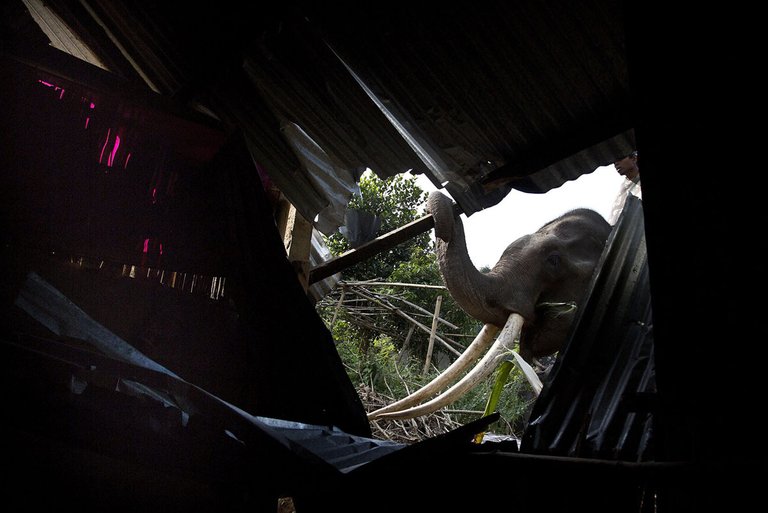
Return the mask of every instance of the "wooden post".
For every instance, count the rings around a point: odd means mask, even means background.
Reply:
[[[415,330],[416,326],[415,324],[411,324],[405,340],[400,351],[398,358],[398,363],[403,363],[407,358],[410,351],[410,342],[413,334]]]
[[[342,308],[345,297],[346,289],[346,285],[342,284],[342,288],[339,300],[335,308],[331,323],[329,328],[332,330],[337,318],[340,309]]]
[[[283,242],[286,249],[288,259],[291,263],[303,288],[306,292],[309,286],[309,259],[311,246],[312,226],[309,222],[304,219],[294,206],[289,204],[287,212],[285,216],[285,223],[283,229]],[[284,221],[281,216],[280,222]]]
[[[426,375],[429,369],[429,364],[430,366],[433,351],[436,332],[441,306],[442,300],[443,295],[438,295],[436,300],[435,311],[432,324],[429,340],[428,348],[422,375]]]

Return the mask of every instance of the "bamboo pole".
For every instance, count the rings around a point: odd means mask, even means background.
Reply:
[[[342,289],[340,295],[339,300],[334,311],[334,314],[331,323],[331,330],[335,324],[339,311],[343,304],[346,290],[346,286],[342,286]]]
[[[350,285],[355,286],[353,285],[390,286],[395,286],[417,288],[421,288],[443,290],[447,290],[446,286],[439,285],[419,284],[415,284],[399,282],[391,282],[369,281],[344,281],[343,284]]]
[[[409,347],[411,339],[416,327],[414,324],[411,324],[408,332],[399,354],[398,356],[398,360],[400,363],[404,362],[411,348]]]
[[[422,373],[422,375],[426,375],[429,369],[433,352],[437,326],[441,307],[442,300],[443,296],[438,294],[436,301],[435,310],[432,323],[427,352],[425,363]]]
[[[362,245],[330,259],[318,265],[310,271],[308,280],[310,285],[339,272],[355,264],[373,257],[382,252],[392,248],[399,244],[430,230],[434,227],[434,219],[431,214],[427,214],[422,217]],[[453,217],[459,217],[463,212],[458,204],[453,204]]]
[[[426,314],[431,315],[429,311],[413,303],[401,298],[396,298],[400,301],[413,308]],[[459,329],[459,327],[442,318],[438,318],[438,321],[452,329]]]
[[[355,293],[376,303],[385,308],[391,309],[392,312],[400,316],[419,327],[423,331],[430,333],[430,329],[426,326],[399,309],[392,305],[388,305],[381,300],[363,292],[357,287],[353,288]],[[436,335],[435,339],[443,345],[450,352],[457,356],[461,356],[462,353],[455,349],[442,338]]]
[[[376,294],[378,296],[383,296],[397,300],[409,306],[426,315],[432,316],[432,312],[425,309],[405,299],[387,294],[378,293],[368,291],[372,294]],[[340,282],[344,287],[349,286],[358,286],[362,284],[366,285],[381,285],[386,284],[407,286],[411,284],[376,282]],[[459,329],[459,327],[440,317],[437,321],[453,329]],[[416,287],[428,288],[445,289],[443,286],[437,286],[417,284],[412,285]],[[455,343],[458,347],[463,348],[462,344]],[[475,335],[463,335],[472,337]]]

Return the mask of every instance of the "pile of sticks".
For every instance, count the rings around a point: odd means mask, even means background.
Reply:
[[[389,440],[400,443],[411,444],[448,432],[461,426],[461,422],[456,419],[456,415],[463,413],[473,414],[475,419],[480,412],[472,412],[441,410],[431,414],[411,419],[397,420],[380,419],[371,421],[371,428],[373,437],[378,439]],[[369,385],[360,385],[357,390],[367,414],[391,403],[395,399],[372,389]]]

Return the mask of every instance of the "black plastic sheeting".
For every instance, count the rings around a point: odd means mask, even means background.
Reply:
[[[349,208],[345,214],[345,224],[338,230],[349,242],[350,248],[356,248],[376,238],[381,227],[381,217],[362,210]]]
[[[588,302],[581,311],[569,343],[558,359],[531,413],[529,424],[522,438],[520,451],[528,453],[636,461],[654,460],[653,441],[655,383],[652,309],[642,204],[637,198],[630,196],[609,240],[592,283]]]
[[[243,495],[273,497],[295,494],[317,480],[328,480],[405,447],[400,444],[351,435],[335,427],[305,424],[253,415],[172,374],[101,355],[79,340],[59,340],[24,336],[15,341],[1,340],[2,382],[0,393],[6,412],[0,435],[2,453],[14,470],[10,482],[19,486],[4,497],[12,504],[34,508],[48,505],[49,494],[34,496],[26,488],[42,486],[64,504],[84,497],[89,501],[86,510],[117,507],[132,510],[167,507],[217,510],[224,502],[251,501]],[[99,497],[108,488],[110,497]]]
[[[334,426],[315,425],[253,415],[168,372],[103,355],[83,340],[19,335],[16,340],[0,339],[0,395],[6,414],[0,429],[0,446],[7,472],[3,502],[32,512],[56,504],[79,504],[80,511],[241,511],[273,511],[278,497],[313,497],[341,496],[347,477],[375,462],[386,460],[382,469],[396,468],[401,459],[386,458],[403,451],[407,461],[430,463],[426,455],[465,452],[473,436],[498,419],[498,414],[485,417],[450,432],[413,446],[352,435]]]
[[[315,455],[342,473],[347,473],[378,458],[404,448],[406,444],[352,435],[345,432],[334,426],[324,426],[307,424],[264,417],[256,417],[261,424],[263,428],[288,441],[291,447],[298,451],[303,449]]]

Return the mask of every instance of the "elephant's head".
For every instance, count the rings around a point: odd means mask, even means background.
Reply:
[[[455,217],[452,200],[436,190],[428,198],[428,208],[434,218],[437,258],[446,286],[457,304],[469,314],[486,324],[482,331],[461,357],[431,383],[408,397],[370,414],[368,418],[387,417],[412,417],[428,413],[454,401],[465,391],[489,375],[518,337],[520,341],[519,355],[530,363],[536,358],[550,355],[561,349],[602,252],[612,226],[599,214],[589,209],[573,210],[544,225],[534,233],[523,236],[510,244],[490,272],[482,273],[475,268],[468,254],[462,221]],[[456,380],[460,374],[474,362],[491,343],[498,330],[502,330],[497,340],[481,360],[464,378],[443,394],[421,406],[411,407]]]

